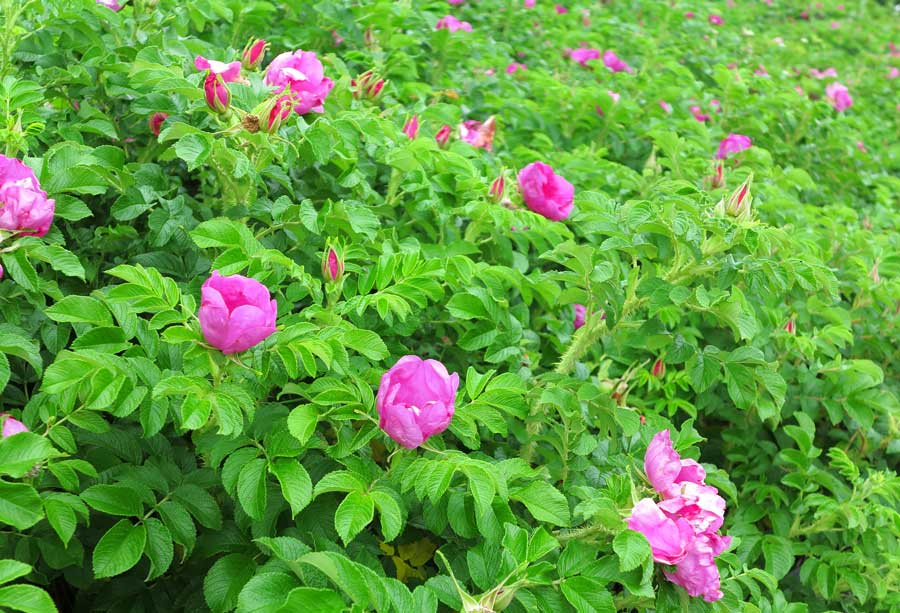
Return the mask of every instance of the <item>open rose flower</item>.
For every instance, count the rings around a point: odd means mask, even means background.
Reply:
[[[201,287],[201,305],[199,309],[199,318],[204,338],[209,344],[227,354],[242,352],[258,344],[275,332],[277,305],[266,287],[257,280],[239,275],[221,276],[218,271],[213,271],[212,275]]]
[[[195,58],[194,64],[196,69],[200,71],[208,71],[221,77],[222,81],[227,82],[236,82],[241,81],[241,61],[236,61],[227,63],[214,60],[210,60],[200,55]]]
[[[587,62],[593,60],[600,59],[600,52],[598,49],[590,48],[581,48],[573,49],[568,54],[571,59],[576,62],[585,67],[587,67]]]
[[[608,50],[603,54],[603,62],[606,67],[613,72],[623,72],[633,73],[634,71],[632,67],[628,65],[625,61],[618,57],[614,51]]]
[[[124,8],[119,4],[117,0],[96,0],[97,4],[117,12]]]
[[[274,89],[274,93],[281,93],[288,89],[287,93],[293,101],[294,112],[301,116],[310,112],[324,113],[323,103],[334,86],[333,81],[324,75],[324,69],[316,54],[310,51],[297,50],[293,52],[284,52],[273,59],[266,69],[265,83]]]
[[[0,436],[4,439],[23,432],[28,432],[29,430],[25,424],[6,413],[0,413],[0,422],[2,422],[2,432],[0,432]]]
[[[692,540],[686,556],[677,564],[675,573],[664,571],[667,579],[685,588],[690,596],[695,597],[701,596],[708,602],[715,602],[723,597],[720,587],[720,575],[714,558],[727,549],[731,542],[731,538],[727,536],[722,536],[712,533],[702,533]]]
[[[556,174],[550,166],[542,162],[533,162],[521,170],[518,175],[518,183],[525,202],[529,209],[552,220],[561,220],[567,218],[572,210],[574,197],[574,188],[572,184],[562,177]]]
[[[451,15],[447,15],[436,22],[435,30],[447,29],[452,33],[461,30],[467,32],[472,32],[472,27],[470,23],[465,21],[461,21]]]
[[[492,115],[486,121],[482,122],[471,120],[464,121],[459,127],[459,139],[477,148],[485,148],[490,152],[495,133],[495,119]]]
[[[829,99],[833,107],[839,112],[843,112],[853,105],[853,100],[847,87],[837,82],[829,84],[826,88],[826,95]]]
[[[752,141],[750,137],[744,135],[731,133],[719,143],[716,159],[725,159],[731,155],[745,150],[752,146]]]
[[[46,236],[54,217],[55,209],[55,200],[47,198],[46,192],[42,190],[33,171],[21,161],[0,154],[0,230],[36,236]]]
[[[443,432],[448,426],[454,414],[456,393],[459,385],[458,373],[449,374],[443,363],[431,359],[423,360],[417,356],[408,355],[401,358],[382,376],[377,394],[376,405],[380,417],[379,426],[396,442],[409,449],[416,448],[431,436]]]
[[[632,513],[628,520],[628,528],[643,533],[650,544],[654,560],[660,563],[674,565],[683,560],[688,552],[688,548],[694,539],[694,531],[689,523],[685,519],[668,517],[650,498],[643,498],[633,508]]]

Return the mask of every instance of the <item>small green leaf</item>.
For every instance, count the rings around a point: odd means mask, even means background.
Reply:
[[[254,576],[256,569],[256,564],[250,557],[237,553],[226,555],[215,562],[207,573],[203,585],[204,598],[213,613],[224,613],[235,608],[238,601],[238,596],[246,584]]]
[[[15,560],[5,559],[0,561],[0,584],[4,584],[26,575],[31,572],[31,566]]]
[[[147,530],[143,524],[133,525],[130,520],[122,519],[109,529],[100,540],[95,547],[92,560],[94,575],[97,579],[114,576],[125,572],[134,566],[140,559],[145,547],[147,536]]]
[[[354,539],[359,533],[364,528],[374,519],[374,502],[371,496],[359,491],[355,491],[348,494],[337,508],[334,521],[335,528],[345,545]]]
[[[111,326],[112,320],[109,311],[103,303],[96,299],[88,296],[71,295],[64,298],[44,311],[50,319],[58,322],[79,323],[91,323],[98,327]]]
[[[568,502],[565,496],[549,483],[545,481],[533,481],[524,488],[510,491],[510,498],[522,502],[537,521],[545,522],[564,527],[571,524],[571,516]]]
[[[237,489],[238,500],[246,513],[253,519],[261,519],[265,511],[267,498],[266,483],[266,461],[259,457],[250,461],[242,468],[238,478]]]
[[[56,613],[57,609],[52,599],[44,590],[36,586],[24,584],[15,584],[0,588],[0,608],[5,608],[26,613]]]
[[[280,484],[283,495],[291,507],[292,517],[296,515],[308,505],[312,499],[312,484],[309,475],[304,467],[297,460],[286,458],[277,458],[271,462],[270,467]]]
[[[147,531],[146,554],[151,563],[151,567],[146,582],[156,578],[166,573],[174,558],[174,548],[171,534],[167,527],[159,520],[155,518],[148,518],[145,522]]]
[[[87,489],[79,495],[88,505],[97,510],[106,514],[130,517],[139,517],[143,515],[143,505],[132,489],[121,485],[112,485],[98,484]]]
[[[318,421],[319,413],[315,406],[310,404],[306,404],[299,406],[292,410],[287,419],[288,430],[300,443],[305,445],[315,430]]]
[[[619,562],[620,570],[627,572],[636,568],[642,564],[651,554],[651,550],[648,542],[644,535],[631,529],[623,531],[616,535],[613,541],[613,549],[619,557]]]

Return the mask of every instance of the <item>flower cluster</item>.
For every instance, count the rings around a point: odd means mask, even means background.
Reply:
[[[674,450],[669,431],[665,430],[655,434],[646,452],[644,466],[649,481],[662,498],[660,503],[645,497],[635,505],[628,520],[628,527],[643,534],[650,543],[653,558],[656,562],[675,567],[675,571],[664,570],[666,578],[686,589],[690,596],[702,596],[708,603],[721,599],[720,576],[714,559],[729,547],[732,538],[719,535],[717,531],[722,526],[726,504],[716,488],[705,484],[706,473],[702,466],[694,460],[684,459]]]

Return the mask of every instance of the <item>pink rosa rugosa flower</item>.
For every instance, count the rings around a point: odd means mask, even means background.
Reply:
[[[627,521],[629,529],[639,532],[645,536],[649,542],[654,560],[659,563],[673,565],[681,561],[687,556],[689,548],[695,536],[694,531],[688,521],[677,517],[673,518],[668,516],[649,498],[644,498],[633,507],[632,512]]]
[[[2,438],[4,439],[23,432],[28,432],[29,430],[22,422],[5,413],[0,413],[0,421],[2,421]]]
[[[718,493],[717,489],[713,487],[690,482],[682,482],[670,486],[665,493],[665,499],[659,503],[658,507],[670,517],[676,516],[683,518],[689,522],[696,533],[717,531],[723,525],[726,502]]]
[[[459,136],[461,140],[468,143],[474,147],[487,149],[488,151],[492,150],[492,143],[495,135],[496,125],[495,119],[492,115],[486,121],[482,122],[471,120],[464,121],[459,127]]]
[[[578,63],[582,66],[587,67],[587,62],[593,60],[600,59],[600,52],[598,49],[590,48],[579,48],[573,50],[569,53],[569,57],[574,61]]]
[[[255,70],[261,65],[268,47],[268,43],[262,39],[252,39],[245,47],[242,53],[241,60],[241,64],[245,70]]]
[[[635,71],[625,61],[619,58],[615,52],[611,50],[606,50],[603,55],[603,62],[606,67],[613,72],[625,72],[632,73]]]
[[[833,107],[839,112],[843,112],[853,105],[853,100],[846,86],[845,86],[837,82],[829,84],[826,88],[826,95],[829,99]]]
[[[565,14],[569,12],[569,9],[564,6],[560,4],[556,4],[555,6],[555,10],[557,14]]]
[[[97,4],[117,12],[124,8],[119,4],[117,0],[96,0]]]
[[[573,305],[574,313],[573,328],[576,330],[585,325],[586,319],[586,307],[585,305],[577,303]]]
[[[435,139],[439,147],[446,147],[449,141],[451,135],[452,129],[449,124],[444,124],[438,131],[436,135],[435,134]]]
[[[723,24],[723,20],[721,16],[715,14],[711,14],[708,18],[710,24],[717,26],[719,26]]]
[[[701,107],[696,105],[690,106],[690,111],[696,121],[701,122],[705,122],[710,119],[710,115],[703,113]]]
[[[890,80],[896,79],[896,78],[900,77],[900,68],[896,67],[890,67],[889,71],[886,78]]]
[[[4,278],[3,277],[4,270],[2,265],[0,265],[0,279]]]
[[[704,469],[696,461],[688,459],[683,460],[673,447],[669,430],[663,430],[656,434],[649,445],[645,455],[644,470],[652,486],[659,492],[664,493],[668,488],[677,483],[688,482],[702,484],[706,474]]]
[[[713,533],[700,533],[691,541],[687,554],[677,565],[675,573],[663,572],[668,580],[686,589],[689,595],[693,597],[701,596],[708,602],[714,602],[722,598],[723,594],[720,589],[720,575],[714,558],[725,551],[731,543],[731,538],[727,536],[722,537]]]
[[[747,149],[752,146],[752,141],[750,137],[744,135],[731,133],[724,139],[720,143],[717,150],[716,158],[722,160],[733,154],[738,153]]]
[[[411,449],[418,447],[430,437],[445,431],[454,415],[456,395],[459,383],[458,373],[449,374],[442,362],[430,359],[424,360],[411,354],[401,358],[382,376],[377,394],[376,405],[380,417],[379,425],[391,438],[404,447]]]
[[[41,237],[47,234],[52,223],[55,211],[55,200],[47,198],[46,192],[42,190],[33,171],[19,160],[0,155],[0,229],[23,234]]]
[[[330,247],[325,253],[322,262],[322,271],[323,277],[326,281],[335,282],[340,280],[344,271],[344,264],[343,260],[333,248]]]
[[[203,335],[207,343],[227,354],[239,353],[255,346],[275,332],[276,326],[277,305],[266,287],[257,280],[239,275],[221,276],[218,271],[214,271],[201,288],[201,303],[198,314]]]
[[[237,61],[226,63],[214,60],[210,60],[202,56],[196,56],[194,63],[196,69],[202,71],[207,71],[220,76],[225,83],[241,81],[241,62]]]
[[[288,89],[293,103],[293,110],[299,115],[304,115],[310,112],[324,113],[323,104],[335,84],[332,80],[324,76],[324,69],[315,52],[298,50],[293,52],[285,52],[275,57],[267,67],[264,81],[268,86],[273,87],[275,93],[281,93]]]
[[[524,7],[529,9],[534,7],[536,3],[536,0],[524,0]]]
[[[415,139],[418,133],[419,127],[418,116],[414,115],[409,119],[407,120],[403,127],[402,132],[410,139]]]
[[[467,32],[472,32],[472,27],[470,23],[465,21],[461,21],[451,15],[447,15],[436,22],[435,30],[447,29],[452,33],[461,30]]]
[[[505,189],[505,180],[502,174],[493,180],[489,188],[489,194],[492,200],[499,202],[503,200]]]
[[[454,5],[460,5],[464,4],[465,0],[447,0],[449,4]]]
[[[209,71],[204,81],[204,93],[206,102],[209,108],[215,112],[221,114],[227,112],[230,104],[231,96],[230,92],[226,84],[221,75]]]
[[[527,69],[527,65],[521,63],[513,62],[507,66],[505,70],[507,74],[513,74],[519,71],[523,71]]]
[[[168,114],[160,112],[155,112],[149,119],[149,128],[152,134],[158,137],[161,131],[161,127],[163,123],[168,116]]]
[[[567,218],[572,210],[574,197],[574,186],[562,177],[556,174],[550,166],[542,162],[533,162],[522,169],[518,175],[519,187],[526,205],[533,211],[549,219],[558,221]]]

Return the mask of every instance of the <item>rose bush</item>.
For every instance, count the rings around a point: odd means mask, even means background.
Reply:
[[[239,2],[228,0],[0,0],[0,265],[0,609],[29,611],[387,611],[887,613],[900,608],[900,404],[900,240],[896,14],[880,3],[475,1]]]

